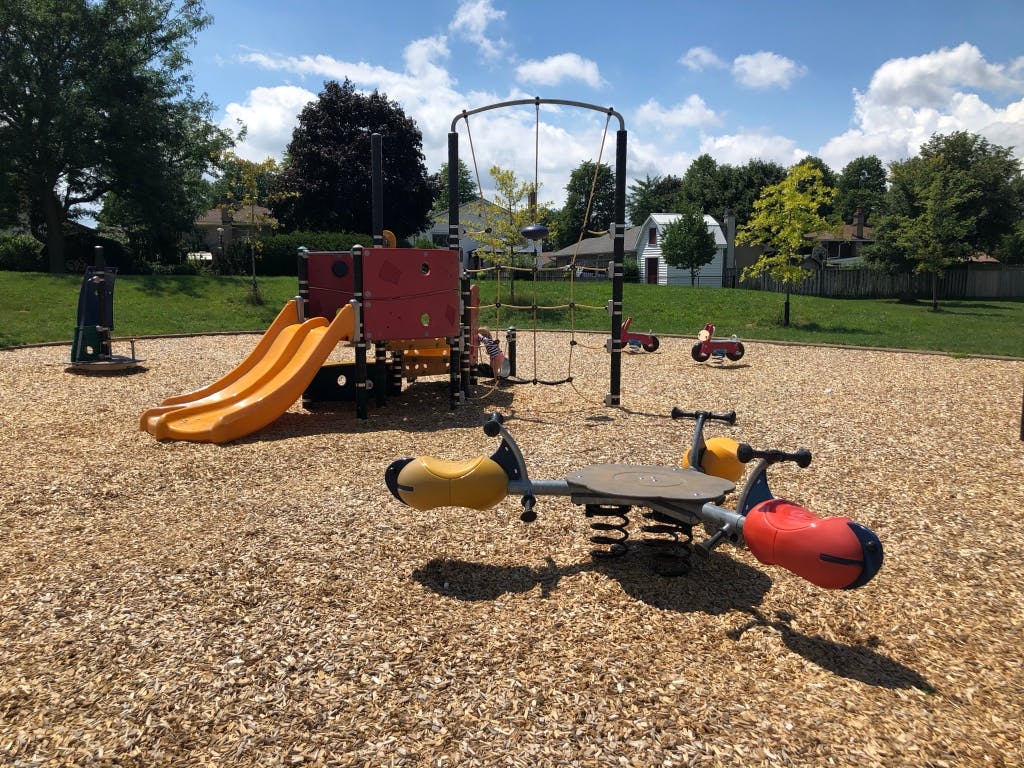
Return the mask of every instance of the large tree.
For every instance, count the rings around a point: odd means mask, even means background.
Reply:
[[[0,4],[0,149],[6,168],[22,192],[34,235],[48,245],[50,271],[64,271],[64,223],[82,213],[81,206],[96,203],[109,193],[131,202],[136,214],[153,224],[155,208],[174,206],[174,215],[201,199],[192,193],[200,187],[200,180],[230,141],[230,135],[211,124],[212,104],[193,95],[187,51],[199,31],[211,23],[199,0],[6,0]],[[196,210],[189,210],[183,218],[193,217]],[[142,200],[144,194],[157,199]]]
[[[446,160],[442,165],[439,171],[428,179],[435,193],[433,208],[434,214],[447,214],[449,207],[449,165]],[[460,206],[479,198],[479,186],[467,164],[460,158],[458,162],[457,181],[458,200]]]
[[[890,184],[886,199],[886,215],[878,222],[875,245],[867,251],[867,257],[889,271],[916,271],[929,254],[948,247],[937,244],[921,251],[922,233],[940,231],[917,221],[936,209],[935,189],[958,191],[956,205],[945,205],[945,215],[956,217],[964,226],[957,225],[944,229],[946,235],[957,232],[959,250],[966,256],[977,253],[997,253],[1018,225],[1024,208],[1024,182],[1019,161],[1013,157],[1012,148],[993,145],[981,136],[963,132],[936,136],[923,145],[919,156],[890,164]],[[904,231],[908,226],[915,229],[909,234]],[[936,177],[950,177],[938,182]]]
[[[633,184],[629,185],[626,203],[626,209],[629,220],[635,226],[642,225],[651,213],[669,213],[678,211],[681,201],[682,179],[671,174],[663,177],[659,175],[652,177],[648,174],[644,180],[635,179]]]
[[[369,94],[359,93],[349,79],[341,83],[329,80],[316,100],[303,109],[287,149],[285,167],[280,179],[281,198],[273,205],[274,216],[289,229],[334,230],[372,234],[371,133],[382,135],[383,226],[402,238],[428,228],[434,192],[426,170],[420,129],[398,104],[376,90]]]
[[[766,274],[786,287],[783,325],[789,325],[791,287],[805,279],[809,273],[802,265],[802,257],[809,245],[804,236],[809,232],[828,230],[830,226],[818,211],[830,203],[835,193],[833,188],[825,184],[821,170],[814,162],[804,162],[793,167],[782,182],[765,188],[754,204],[754,213],[750,220],[737,230],[737,242],[765,245],[769,249],[752,265],[743,270],[742,279]]]
[[[558,225],[552,244],[553,249],[559,249],[575,243],[580,239],[609,229],[614,218],[615,180],[610,166],[604,163],[597,164],[592,161],[586,161],[573,170],[566,188],[566,201],[558,217]]]
[[[835,212],[843,222],[851,222],[857,209],[861,209],[866,221],[877,220],[884,212],[887,179],[885,167],[879,157],[875,155],[859,156],[851,161],[842,169],[836,184]]]
[[[701,268],[712,262],[717,252],[717,246],[713,235],[706,225],[703,214],[692,206],[686,206],[678,219],[665,227],[662,242],[662,254],[666,263],[677,268],[684,268],[690,270],[691,286],[695,285]]]

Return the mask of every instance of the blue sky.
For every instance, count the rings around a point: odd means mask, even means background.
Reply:
[[[1024,155],[1024,8],[1021,0],[806,2],[644,2],[500,0],[435,0],[431,2],[350,2],[206,0],[213,21],[192,51],[194,83],[218,108],[216,119],[229,128],[244,122],[249,133],[237,151],[248,159],[280,158],[303,105],[317,96],[325,80],[350,78],[359,90],[384,92],[418,122],[429,172],[446,160],[446,137],[456,113],[497,102],[536,96],[581,101],[615,109],[623,115],[629,136],[627,178],[683,173],[695,157],[706,151],[722,163],[742,164],[755,156],[789,165],[810,153],[820,156],[837,171],[858,155],[877,154],[886,162],[910,156],[933,134],[969,129]],[[582,162],[599,158],[605,119],[600,113],[571,109],[542,108],[538,157],[534,153],[534,110],[528,107],[494,111],[470,119],[474,145],[485,193],[491,164],[513,169],[521,180],[532,180],[536,160],[545,201],[561,204],[570,171]],[[601,160],[614,163],[614,124]],[[471,162],[465,128],[460,127],[460,152]]]

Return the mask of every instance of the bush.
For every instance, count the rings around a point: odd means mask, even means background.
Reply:
[[[312,251],[347,251],[355,244],[371,246],[373,241],[371,236],[351,233],[297,231],[291,233],[273,234],[260,238],[262,248],[257,258],[256,267],[258,274],[268,276],[297,276],[297,252],[301,245]],[[247,273],[249,262],[246,254],[245,264]]]
[[[48,265],[44,262],[41,243],[31,236],[23,234],[0,234],[0,270],[7,271],[36,272],[48,272]]]

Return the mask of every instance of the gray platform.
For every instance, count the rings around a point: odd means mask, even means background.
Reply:
[[[701,503],[717,500],[736,488],[733,482],[689,469],[655,466],[603,464],[589,466],[573,472],[566,476],[566,481],[572,485],[582,486],[596,495],[605,496],[619,496],[634,499],[644,499]]]

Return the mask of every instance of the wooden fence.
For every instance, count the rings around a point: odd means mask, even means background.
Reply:
[[[790,288],[791,293],[839,298],[886,298],[911,297],[930,300],[932,294],[932,276],[928,274],[887,274],[873,269],[825,269],[817,271],[805,281]],[[965,265],[948,268],[938,281],[938,299],[1009,299],[1024,298],[1024,265],[1006,265],[990,266]],[[739,282],[739,288],[785,292],[785,286],[763,275],[757,278]]]

